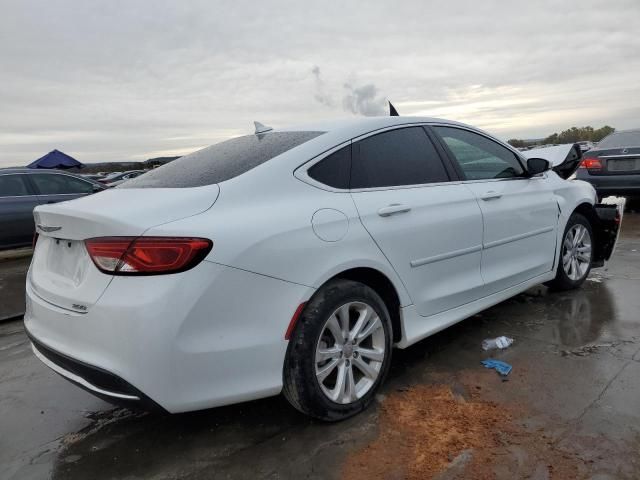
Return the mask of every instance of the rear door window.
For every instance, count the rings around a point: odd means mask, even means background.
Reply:
[[[296,131],[292,132],[272,132],[259,135],[248,135],[228,140],[197,151],[121,184],[116,188],[183,188],[204,186],[222,182],[238,176],[277,156],[322,134],[324,132],[310,131]]]
[[[422,127],[408,127],[388,131],[365,138],[354,145],[354,155],[352,163],[351,184],[351,189],[413,185],[442,182],[447,182],[449,178],[439,155]]]
[[[7,197],[26,196],[31,194],[24,175],[16,174],[7,174],[3,175],[0,175],[0,197]]]
[[[34,174],[30,176],[37,189],[39,194],[44,195],[69,194],[84,194],[93,192],[93,185],[85,181],[68,175],[54,174]]]

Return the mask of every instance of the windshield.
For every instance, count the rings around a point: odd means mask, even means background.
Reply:
[[[138,177],[121,184],[116,188],[182,188],[204,186],[222,182],[238,176],[273,158],[322,134],[325,132],[302,131],[293,132],[274,132],[258,135],[249,135],[235,138],[211,146],[187,155]]]

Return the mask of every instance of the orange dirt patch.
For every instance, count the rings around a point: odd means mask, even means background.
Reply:
[[[398,479],[461,478],[488,479],[511,478],[525,478],[533,474],[537,478],[579,479],[585,477],[586,467],[577,456],[560,450],[539,431],[531,432],[514,423],[515,409],[508,409],[491,402],[482,401],[478,393],[474,392],[464,398],[460,395],[453,395],[449,387],[440,385],[416,387],[390,396],[383,403],[380,420],[380,432],[378,438],[361,450],[348,457],[343,467],[343,480]]]

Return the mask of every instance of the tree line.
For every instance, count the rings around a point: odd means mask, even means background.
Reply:
[[[572,127],[559,133],[553,133],[542,140],[530,141],[519,139],[509,139],[508,143],[517,148],[525,147],[537,144],[557,144],[574,143],[580,141],[587,141],[598,142],[611,133],[616,129],[612,127],[607,125],[595,130],[592,126],[576,127]]]

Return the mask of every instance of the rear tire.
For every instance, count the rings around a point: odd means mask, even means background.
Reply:
[[[584,283],[590,271],[592,263],[594,246],[593,241],[594,237],[592,227],[588,219],[579,213],[573,213],[567,223],[563,236],[556,276],[552,281],[545,283],[549,288],[556,290],[569,290],[578,288]]]
[[[387,374],[391,360],[392,340],[392,330],[389,313],[382,299],[373,289],[359,282],[340,279],[331,281],[317,292],[308,303],[300,317],[288,347],[283,374],[283,392],[288,401],[301,412],[324,421],[340,421],[363,411],[371,402]]]

